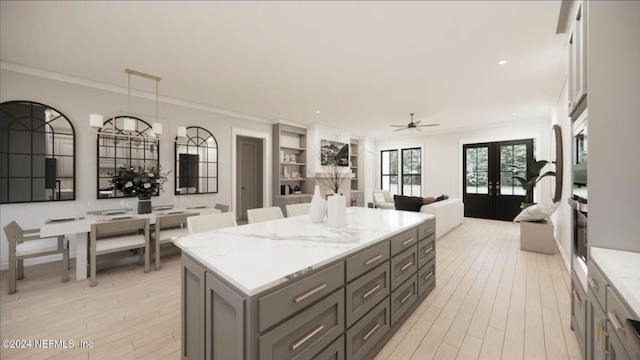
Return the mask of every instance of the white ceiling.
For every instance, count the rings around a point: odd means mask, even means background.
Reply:
[[[549,117],[556,100],[555,83],[566,38],[555,33],[561,1],[442,1],[381,1],[183,2],[54,2],[2,1],[0,7],[0,57],[5,61],[125,87],[127,79],[123,71],[128,68],[160,76],[160,95],[270,120],[282,119],[302,123],[318,123],[347,130],[354,135],[384,137],[396,135],[387,125],[408,123],[410,111],[416,113],[415,120],[440,123],[438,130],[424,129],[423,133]],[[501,59],[509,60],[505,66],[496,64]]]

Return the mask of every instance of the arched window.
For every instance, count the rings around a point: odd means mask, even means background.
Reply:
[[[59,111],[47,105],[30,101],[11,101],[0,104],[0,204],[52,201],[75,200],[75,131],[70,121]]]
[[[214,136],[207,130],[201,127],[193,126],[186,129],[186,137],[180,138],[176,138],[175,159],[176,164],[175,179],[176,188],[175,195],[214,193],[218,193],[218,145]]]
[[[146,121],[130,116],[117,116],[106,121],[98,133],[97,151],[98,157],[98,184],[97,199],[128,197],[120,191],[113,188],[110,181],[119,168],[138,165],[148,167],[157,166],[159,162],[159,141],[152,132],[152,128]],[[133,130],[125,130],[125,121],[134,123]]]

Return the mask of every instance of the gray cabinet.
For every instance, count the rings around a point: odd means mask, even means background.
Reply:
[[[571,294],[571,324],[579,344],[583,358],[585,358],[585,345],[587,330],[587,323],[588,300],[585,292],[577,278],[576,274],[572,271]]]
[[[286,215],[286,205],[296,204],[303,203],[310,203],[312,199],[312,195],[306,194],[295,194],[291,195],[280,195],[274,196],[273,201],[273,206],[277,206],[280,207],[283,214]]]
[[[249,295],[239,290],[217,274],[187,255],[182,255],[182,359],[233,360],[278,360],[297,359],[317,360],[372,359],[435,285],[435,243],[428,231],[422,241],[416,242],[421,224],[395,236],[390,237],[348,256],[339,259],[321,268],[305,273],[257,294]],[[434,249],[427,252],[430,258],[419,267],[417,252],[419,248],[425,250],[430,247]],[[400,252],[391,256],[393,246]]]
[[[588,333],[585,339],[587,344],[587,358],[591,360],[632,360],[631,354],[635,354],[636,348],[631,338],[627,336],[630,329],[626,329],[626,319],[637,317],[622,300],[615,287],[611,286],[605,275],[592,259],[589,264],[588,315]]]
[[[183,256],[182,261],[181,275],[182,279],[181,291],[182,313],[182,343],[181,347],[182,357],[185,360],[190,359],[195,360],[204,358],[205,344],[205,303],[206,299],[205,292],[205,269],[190,259],[189,257]]]
[[[587,18],[586,13],[588,1],[577,2],[577,10],[573,15],[571,19],[572,23],[571,31],[569,37],[569,77],[568,81],[569,93],[569,114],[573,120],[577,119],[587,105],[587,58]]]

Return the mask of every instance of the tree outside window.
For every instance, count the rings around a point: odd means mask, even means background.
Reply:
[[[389,191],[393,196],[399,194],[398,181],[398,150],[386,150],[381,152],[381,189]]]
[[[402,149],[402,195],[407,196],[421,196],[421,148],[410,148],[408,149]]]

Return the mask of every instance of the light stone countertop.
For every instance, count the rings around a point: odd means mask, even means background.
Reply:
[[[640,253],[594,247],[590,247],[590,257],[594,260],[618,292],[624,299],[630,307],[637,319],[640,319]]]
[[[175,240],[175,244],[186,253],[248,295],[252,296],[281,283],[332,262],[434,217],[426,213],[352,207],[347,209],[347,226],[340,228],[329,228],[326,222],[316,224],[312,223],[308,215],[299,216],[182,236]]]

